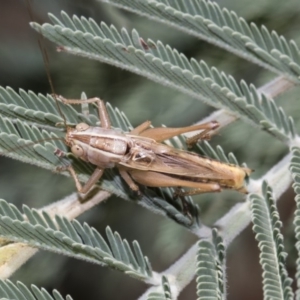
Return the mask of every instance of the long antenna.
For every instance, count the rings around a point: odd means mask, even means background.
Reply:
[[[58,112],[62,118],[66,129],[67,127],[67,122],[65,117],[61,110],[59,102],[57,99],[56,95],[54,88],[53,82],[51,77],[50,70],[49,65],[50,67],[49,61],[49,57],[47,51],[45,47],[44,36],[40,33],[39,32],[38,44],[41,51],[44,64],[44,66],[49,84],[51,89],[53,99],[54,97],[56,104],[56,105]],[[30,3],[31,0],[25,0],[27,8],[30,18],[31,22],[34,22],[34,16],[31,4]]]

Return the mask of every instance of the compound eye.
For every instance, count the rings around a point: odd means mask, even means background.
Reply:
[[[76,125],[76,129],[79,131],[84,131],[88,129],[89,127],[89,125],[85,123],[80,123]]]
[[[71,148],[72,153],[77,157],[81,158],[79,157],[83,156],[84,153],[83,148],[78,145],[73,145]]]

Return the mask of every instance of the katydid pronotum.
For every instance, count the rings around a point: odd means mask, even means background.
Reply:
[[[82,186],[71,164],[67,168],[75,181],[78,192],[87,193],[100,178],[106,168],[117,167],[121,176],[133,191],[140,191],[137,183],[151,187],[174,187],[186,188],[190,190],[179,191],[180,196],[219,191],[223,188],[236,190],[243,193],[247,193],[244,183],[245,178],[251,173],[250,169],[210,159],[187,151],[176,149],[160,142],[180,134],[202,129],[201,133],[186,142],[190,143],[202,138],[207,138],[209,132],[219,126],[217,122],[211,122],[179,128],[150,128],[151,122],[146,121],[128,133],[123,133],[111,128],[111,123],[104,102],[98,98],[79,100],[66,99],[61,96],[56,96],[57,99],[66,104],[97,103],[101,127],[93,127],[83,123],[78,124],[75,128],[67,127],[65,141],[75,156],[96,166],[95,170],[86,183]]]

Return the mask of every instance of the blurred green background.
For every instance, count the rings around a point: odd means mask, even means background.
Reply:
[[[61,94],[68,98],[78,98],[83,90],[89,97],[98,96],[124,111],[134,126],[151,119],[155,127],[164,124],[168,126],[186,126],[208,115],[213,109],[196,100],[123,70],[93,61],[56,52],[55,45],[44,41],[50,58],[50,70],[56,93]],[[144,39],[160,40],[190,57],[201,59],[213,66],[232,75],[238,80],[243,79],[259,87],[275,77],[275,75],[211,45],[163,25],[95,1],[40,0],[31,1],[34,17],[39,22],[48,21],[47,11],[58,15],[61,10],[65,10],[68,14],[75,14],[93,18],[98,22],[103,21],[119,28],[124,27],[128,30],[135,28]],[[171,221],[156,215],[134,204],[113,197],[106,202],[80,217],[80,221],[86,221],[103,234],[107,224],[129,241],[138,240],[145,254],[149,257],[155,271],[162,271],[178,258],[196,241],[195,237],[183,228]],[[50,253],[40,252],[17,272],[12,279],[43,286],[49,290],[56,288],[64,295],[71,294],[74,299],[135,299],[145,290],[146,285],[117,272]],[[25,3],[19,0],[1,1],[0,18],[0,85],[43,93],[51,93],[37,39],[37,35],[28,25],[30,18]],[[23,204],[38,208],[63,198],[75,189],[74,183],[71,179],[28,165],[0,157],[0,197],[14,203],[20,208]],[[255,169],[254,178],[258,178],[287,153],[287,148],[265,133],[260,132],[238,121],[223,130],[211,141],[215,145],[220,144],[228,152],[233,152],[240,161]],[[228,252],[228,299],[262,299],[260,267],[258,263],[258,252],[251,229],[247,228],[230,246]],[[226,0],[218,2],[221,6],[233,10],[249,22],[254,21],[258,26],[263,24],[289,39],[293,39],[300,45],[299,0],[242,0],[238,1]],[[243,197],[233,192],[223,192],[219,194],[202,195],[195,199],[200,207],[203,221],[209,224],[221,216],[237,201],[243,201]],[[294,118],[299,130],[299,88],[294,88],[275,100]],[[294,207],[293,194],[289,189],[279,204],[281,215],[285,223],[284,232],[291,236],[291,215]],[[195,284],[191,283],[179,299],[195,299]],[[289,246],[292,259],[294,250]],[[291,263],[290,270],[292,275],[294,271]]]

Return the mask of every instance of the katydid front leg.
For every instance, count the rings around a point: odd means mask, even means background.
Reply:
[[[96,168],[93,173],[83,187],[79,180],[77,175],[72,165],[69,165],[67,168],[68,172],[69,171],[75,182],[77,190],[80,193],[85,194],[90,191],[90,190],[97,182],[102,176],[104,172],[104,170],[99,168]]]

